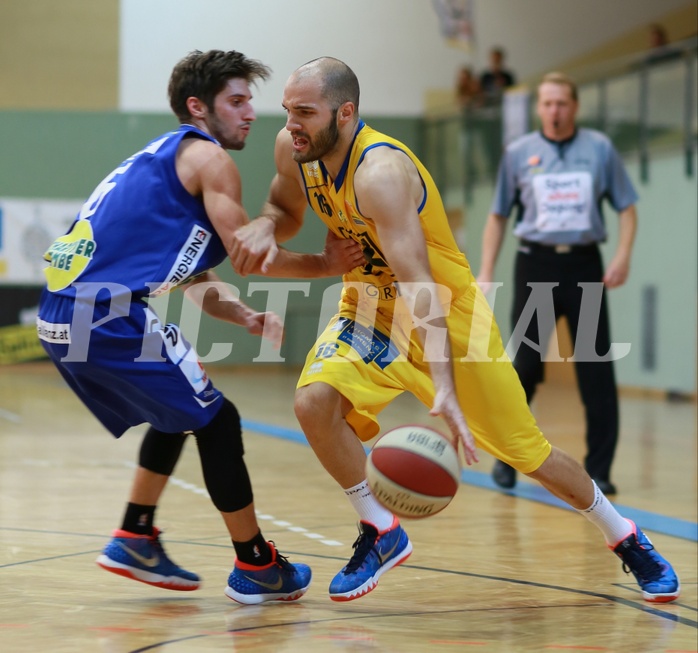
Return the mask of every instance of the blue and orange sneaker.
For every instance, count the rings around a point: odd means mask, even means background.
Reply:
[[[412,552],[412,545],[406,533],[400,525],[398,519],[394,518],[391,527],[380,533],[373,524],[361,521],[359,527],[360,535],[353,545],[354,553],[347,565],[336,575],[330,584],[329,590],[330,598],[335,601],[349,601],[359,598],[373,590],[382,574],[405,561]]]
[[[609,547],[623,562],[623,569],[627,574],[632,572],[642,590],[643,598],[650,602],[669,602],[675,600],[680,595],[680,586],[678,578],[670,563],[657,552],[651,542],[632,520],[627,520],[631,525],[633,530],[627,537],[615,545]]]
[[[228,597],[240,603],[247,604],[257,604],[269,601],[291,601],[299,599],[307,590],[311,582],[312,572],[308,565],[300,563],[292,564],[283,556],[279,554],[273,542],[268,542],[272,555],[272,560],[269,564],[262,566],[253,566],[236,559],[233,570],[230,574],[225,592]]]
[[[113,531],[113,537],[96,561],[99,566],[106,570],[147,584],[166,589],[184,591],[197,590],[200,586],[200,579],[198,575],[181,568],[169,559],[159,539],[160,531],[155,527],[152,535],[140,535],[119,529]]]

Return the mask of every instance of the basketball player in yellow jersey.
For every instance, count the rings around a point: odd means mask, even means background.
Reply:
[[[290,76],[282,98],[288,122],[277,138],[275,150],[276,173],[260,217],[236,231],[231,260],[240,274],[266,270],[278,253],[278,244],[299,230],[307,203],[335,234],[361,243],[367,263],[345,275],[339,309],[308,356],[296,392],[295,411],[303,431],[322,464],[343,489],[360,518],[360,531],[352,558],[330,583],[330,598],[341,601],[353,600],[372,590],[383,573],[407,559],[413,547],[397,519],[374,499],[365,480],[365,454],[361,441],[371,439],[379,430],[377,415],[395,396],[408,389],[448,424],[456,448],[460,443],[467,465],[477,462],[476,445],[536,480],[599,527],[607,543],[633,573],[648,601],[673,601],[679,594],[679,582],[670,564],[655,551],[641,529],[617,512],[581,466],[564,452],[551,446],[540,432],[530,412],[516,372],[506,356],[488,306],[450,232],[441,200],[429,173],[406,146],[369,128],[358,116],[359,84],[352,70],[341,61],[326,57],[304,64]]]

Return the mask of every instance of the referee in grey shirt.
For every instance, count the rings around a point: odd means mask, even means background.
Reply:
[[[577,343],[584,286],[595,282],[602,291],[600,311],[593,325],[583,318],[582,331],[595,329],[595,355],[575,362],[578,384],[586,415],[586,470],[605,494],[617,493],[610,476],[619,431],[618,399],[612,357],[608,356],[611,340],[605,289],[618,287],[627,280],[637,220],[635,205],[637,195],[620,158],[609,139],[599,131],[576,127],[578,101],[576,84],[562,73],[548,73],[537,89],[537,110],[542,130],[522,136],[506,148],[499,169],[494,200],[483,234],[482,263],[478,281],[485,291],[493,279],[494,269],[505,233],[507,220],[513,208],[518,207],[513,234],[520,240],[515,266],[512,326],[514,331],[532,291],[532,284],[544,284],[551,289],[555,319],[566,316],[573,342]],[[537,385],[543,379],[543,359],[551,333],[539,333],[538,319],[531,320],[513,361],[530,403]],[[619,238],[615,255],[604,271],[598,244],[607,240],[602,204],[606,198],[619,216]],[[491,475],[500,487],[511,488],[516,484],[516,470],[498,460]],[[530,347],[527,342],[538,343],[538,347]]]

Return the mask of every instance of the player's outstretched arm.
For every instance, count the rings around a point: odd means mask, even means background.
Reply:
[[[424,190],[417,169],[405,154],[388,148],[375,148],[365,158],[355,177],[355,192],[363,214],[372,219],[377,229],[381,250],[389,267],[395,275],[400,286],[400,299],[416,317],[431,315],[432,293],[441,298],[432,274],[425,240],[417,208],[423,199]],[[450,428],[454,446],[463,445],[464,457],[468,465],[478,461],[474,440],[456,397],[447,324],[444,316],[430,319],[430,324],[446,333],[441,356],[428,356],[427,343],[423,342],[435,390],[435,399],[430,414],[442,416]],[[431,292],[423,292],[426,286]]]
[[[238,296],[230,285],[226,283],[212,270],[208,271],[182,286],[187,298],[209,315],[217,319],[245,327],[252,335],[259,335],[269,339],[277,350],[281,345],[283,334],[283,322],[274,312],[260,312],[256,311],[240,300]]]
[[[298,253],[279,248],[278,252],[273,261],[269,263],[263,272],[262,266],[252,272],[272,277],[311,278],[340,276],[359,266],[363,266],[366,261],[362,250],[359,244],[353,240],[337,236],[332,231],[328,230],[324,248],[321,253],[313,254]]]

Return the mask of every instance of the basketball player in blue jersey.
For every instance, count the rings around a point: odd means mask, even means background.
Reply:
[[[305,593],[312,579],[308,565],[290,563],[262,535],[255,517],[252,488],[244,460],[240,418],[234,405],[216,389],[176,324],[162,324],[147,300],[179,286],[210,315],[269,338],[279,347],[283,330],[277,315],[257,312],[236,299],[212,270],[231,252],[233,231],[249,221],[241,202],[240,172],[226,150],[242,150],[254,118],[249,84],[268,77],[268,67],[237,52],[192,52],[174,67],[169,84],[169,99],[181,127],[157,138],[120,165],[91,194],[68,233],[56,240],[47,251],[46,287],[42,294],[37,327],[41,342],[69,386],[115,438],[132,426],[150,424],[141,446],[137,471],[123,522],[96,562],[104,569],[155,586],[175,590],[196,590],[200,577],[172,563],[164,551],[154,521],[155,508],[189,434],[196,438],[206,487],[228,530],[237,556],[224,593],[241,603],[297,599]],[[364,258],[357,246],[347,247],[337,238],[328,238],[326,250],[317,256],[282,252],[279,266],[289,276],[339,275]]]
[[[277,171],[261,216],[233,234],[232,262],[240,273],[271,269],[282,252],[275,243],[294,235],[302,222],[307,202],[335,235],[360,243],[366,258],[363,267],[346,272],[339,310],[309,353],[298,383],[294,411],[320,462],[343,489],[360,518],[360,532],[351,558],[330,583],[330,597],[341,602],[358,598],[373,590],[381,574],[404,561],[413,548],[398,520],[373,497],[365,479],[365,455],[362,443],[379,433],[378,413],[405,389],[447,422],[455,446],[461,445],[466,464],[477,462],[476,446],[509,463],[579,511],[602,531],[607,544],[633,573],[647,601],[666,602],[679,597],[679,581],[670,564],[656,552],[642,530],[621,516],[579,464],[545,439],[530,412],[518,376],[506,354],[491,311],[451,233],[439,194],[427,170],[405,145],[368,127],[359,117],[359,83],[353,72],[342,62],[326,56],[303,65],[292,74],[285,87],[283,100],[288,122],[277,138],[275,156]]]

